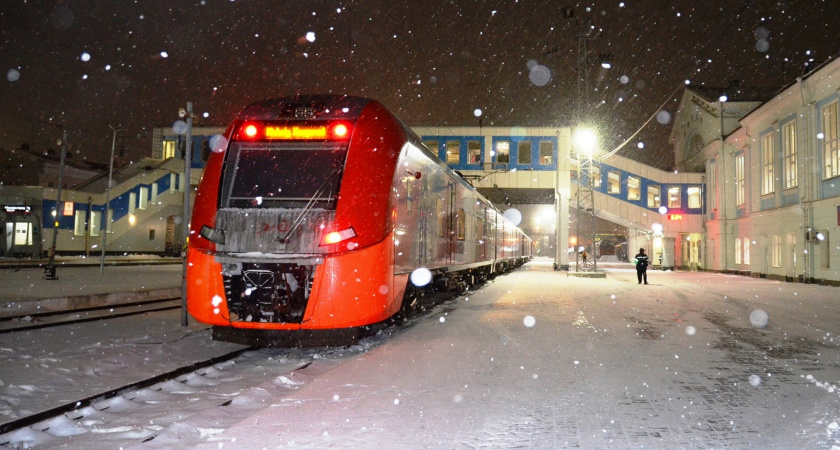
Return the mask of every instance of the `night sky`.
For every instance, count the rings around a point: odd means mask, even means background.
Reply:
[[[673,0],[571,2],[555,1],[262,1],[250,0],[36,1],[6,0],[0,10],[0,145],[12,149],[27,143],[34,150],[54,146],[58,123],[67,128],[74,158],[106,163],[111,146],[112,126],[120,130],[116,145],[126,154],[122,161],[151,154],[151,128],[176,121],[178,108],[192,101],[203,125],[225,126],[245,104],[265,98],[301,93],[343,93],[377,98],[409,125],[478,125],[474,110],[481,108],[483,126],[569,126],[582,117],[597,125],[608,151],[632,134],[662,106],[672,114],[687,79],[693,86],[722,87],[734,82],[747,87],[780,88],[802,74],[806,66],[835,57],[840,51],[840,0],[693,1]],[[666,169],[673,167],[673,153],[667,142],[671,124],[653,120],[620,154]],[[590,28],[587,105],[577,115],[579,36]],[[612,69],[602,70],[594,58],[612,53]]]

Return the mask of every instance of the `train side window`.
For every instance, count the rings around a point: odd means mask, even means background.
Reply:
[[[518,144],[518,155],[517,160],[518,164],[523,165],[530,165],[532,160],[531,150],[532,146],[530,141],[520,141]]]
[[[437,234],[440,238],[444,236],[446,227],[446,223],[445,202],[443,198],[437,198],[436,203],[437,226]]]
[[[473,140],[467,142],[468,150],[468,164],[481,164],[481,143],[478,141],[471,141]]]
[[[408,177],[406,180],[406,213],[410,214],[413,210],[414,184],[414,178]]]
[[[456,223],[456,230],[457,230],[456,234],[458,241],[464,241],[466,236],[465,237],[466,231],[466,216],[464,208],[458,208],[457,212]]]
[[[496,162],[500,164],[505,164],[509,163],[510,143],[509,141],[497,141],[496,144],[495,157],[496,155]]]
[[[454,140],[446,141],[446,160],[447,164],[452,165],[456,165],[460,164],[460,141]]]
[[[539,157],[540,159],[539,164],[546,165],[552,164],[553,154],[553,150],[554,146],[552,141],[539,141]]]

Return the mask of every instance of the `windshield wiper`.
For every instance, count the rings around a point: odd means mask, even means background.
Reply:
[[[328,183],[336,176],[341,173],[341,169],[335,168],[319,187],[298,215],[294,220],[290,228],[282,238],[278,238],[279,243],[288,243],[290,235],[303,223],[303,218],[315,205],[320,198],[322,193],[326,190]]]

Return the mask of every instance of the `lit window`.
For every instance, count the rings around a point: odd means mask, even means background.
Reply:
[[[140,187],[139,192],[139,202],[138,209],[143,210],[147,209],[148,205],[148,193],[149,191],[147,187]]]
[[[697,186],[687,187],[688,208],[692,208],[696,209],[701,207],[701,188]]]
[[[782,241],[780,235],[772,235],[771,240],[771,263],[773,267],[781,267],[782,251]]]
[[[137,204],[137,194],[133,192],[132,192],[129,195],[128,215],[134,215]]]
[[[496,162],[501,164],[505,164],[509,163],[510,145],[510,141],[497,141],[496,144]]]
[[[761,141],[762,157],[762,195],[770,194],[775,191],[775,185],[774,168],[775,164],[774,133],[768,133],[762,137]]]
[[[784,162],[783,173],[784,171],[784,183],[785,189],[795,188],[798,184],[797,165],[796,127],[796,122],[793,121],[783,126],[782,130],[783,138]]]
[[[446,142],[446,160],[447,164],[454,165],[460,164],[460,141],[454,140],[450,140]]]
[[[628,192],[627,196],[629,200],[640,200],[640,179],[637,177],[629,176],[627,180]]]
[[[102,212],[100,211],[92,211],[91,214],[89,226],[89,236],[95,237],[100,235]]]
[[[838,115],[838,102],[836,101],[823,108],[822,115],[823,121],[824,169],[823,179],[826,179],[840,175],[840,118]]]
[[[615,194],[620,194],[620,176],[619,172],[615,171],[610,171],[608,174],[608,193]]]
[[[554,145],[552,141],[539,141],[539,154],[540,159],[539,164],[546,165],[552,164],[553,157],[553,153]]]
[[[600,166],[593,163],[590,167],[590,174],[591,186],[594,188],[600,187],[602,184]]]
[[[439,155],[439,141],[435,140],[426,140],[428,141],[424,141],[424,142],[434,155]]]
[[[75,213],[74,236],[84,236],[85,233],[86,217],[87,216],[86,211],[80,209],[76,209]]]
[[[741,154],[736,157],[735,164],[735,178],[736,200],[736,206],[740,207],[745,204],[745,159],[744,154]]]
[[[468,152],[469,164],[481,164],[481,143],[478,141],[467,141],[468,148]]]
[[[659,186],[647,186],[647,204],[648,208],[659,208],[661,205],[661,194]]]
[[[668,208],[681,208],[681,188],[677,186],[668,187],[667,193],[668,197]]]
[[[750,264],[750,241],[748,238],[744,238],[743,243],[743,264],[748,265]]]

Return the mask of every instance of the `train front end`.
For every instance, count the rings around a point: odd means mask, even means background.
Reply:
[[[187,296],[189,313],[198,321],[214,325],[214,338],[268,346],[311,341],[313,345],[328,344],[334,335],[340,340],[357,335],[361,327],[382,322],[399,310],[403,289],[394,285],[393,227],[393,181],[397,159],[406,137],[398,121],[380,104],[369,99],[341,96],[308,96],[269,100],[248,106],[226,132],[227,143],[209,158],[197,191],[188,247]]]

